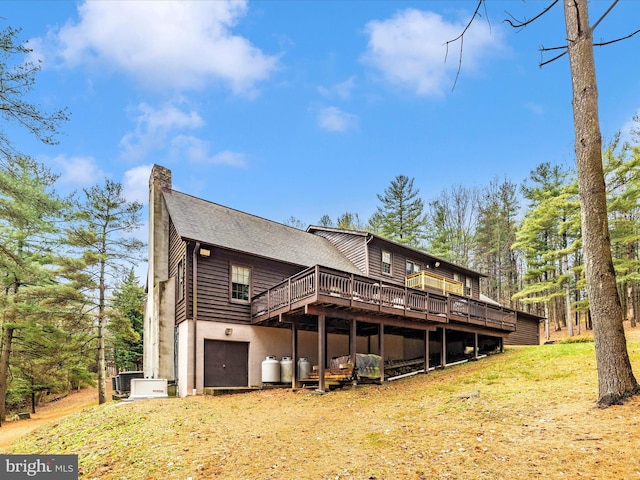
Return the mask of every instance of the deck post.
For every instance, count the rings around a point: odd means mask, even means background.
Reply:
[[[424,356],[424,373],[428,373],[429,369],[429,340],[430,332],[429,330],[425,330],[425,335]]]
[[[441,367],[445,369],[446,363],[446,351],[447,353],[446,345],[446,328],[442,327],[442,333],[441,354]]]
[[[356,319],[352,319],[350,327],[350,336],[349,340],[350,344],[349,347],[350,357],[350,361],[354,369],[356,368],[356,352],[357,348],[356,343]]]
[[[318,375],[319,373],[318,382],[318,392],[325,393],[325,378],[326,356],[326,316],[322,314],[318,316]]]
[[[298,335],[297,320],[293,318],[291,330],[292,350],[292,389],[296,389],[298,386],[297,370],[298,352]]]
[[[380,382],[383,383],[385,379],[384,370],[384,361],[385,363],[384,356],[384,323],[380,322],[379,326],[378,345],[378,349],[380,357]]]
[[[478,333],[474,333],[474,359],[477,360],[478,358]]]

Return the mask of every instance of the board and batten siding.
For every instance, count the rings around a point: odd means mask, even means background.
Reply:
[[[251,323],[251,310],[250,303],[232,301],[230,297],[231,273],[231,266],[236,265],[251,268],[251,283],[250,298],[276,285],[306,268],[282,263],[250,255],[212,247],[210,257],[198,256],[197,303],[197,320],[226,322],[233,323]]]
[[[367,271],[366,244],[367,235],[338,232],[332,231],[319,230],[314,232],[315,235],[320,236],[328,240],[364,274],[366,275]]]

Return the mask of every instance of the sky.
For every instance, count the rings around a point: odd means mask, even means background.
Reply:
[[[426,203],[453,186],[481,187],[498,178],[520,183],[542,162],[574,165],[570,74],[567,56],[541,67],[554,53],[540,53],[540,48],[566,45],[562,2],[526,28],[512,29],[504,19],[527,20],[539,13],[550,1],[489,0],[464,36],[464,44],[446,42],[460,36],[475,9],[476,1],[329,0],[193,1],[1,1],[0,23],[22,29],[19,38],[27,43],[42,66],[29,99],[47,111],[68,107],[70,115],[55,146],[43,145],[12,124],[0,124],[21,152],[41,161],[59,174],[58,191],[78,191],[109,179],[123,183],[127,200],[148,204],[148,176],[153,163],[171,169],[174,189],[281,223],[293,216],[304,224],[317,224],[325,213],[334,220],[345,212],[357,213],[366,222],[379,204],[378,197],[398,174],[410,177]],[[601,127],[605,141],[629,130],[633,116],[640,111],[640,35],[596,49]],[[607,41],[627,35],[640,28],[640,0],[622,0],[595,29],[594,41]],[[590,17],[592,25],[611,4],[610,0],[591,0]],[[136,234],[146,241],[146,225]]]

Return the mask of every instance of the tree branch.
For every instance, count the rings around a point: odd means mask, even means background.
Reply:
[[[568,46],[564,45],[565,46],[549,47],[548,48],[542,47],[540,48],[540,52],[547,52],[557,50],[564,50],[562,53],[546,61],[541,61],[539,66],[542,67],[560,58],[566,54]],[[620,37],[612,40],[594,43],[592,45],[595,47],[600,47],[605,46],[625,40],[630,38],[640,33],[640,29],[639,29],[623,37]]]
[[[604,46],[628,39],[639,33],[640,33],[640,29],[639,29],[635,31],[626,36],[618,38],[613,40],[602,42],[597,43],[593,43],[593,46]]]
[[[537,15],[532,18],[528,20],[522,21],[517,20],[515,17],[508,12],[506,12],[514,21],[507,19],[504,20],[504,22],[509,24],[512,28],[519,29],[523,28],[532,23],[545,14],[559,2],[559,0],[553,0],[553,2]]]
[[[596,29],[600,22],[608,15],[618,2],[620,0],[614,0],[613,2],[601,17],[595,22],[591,28],[592,32]]]
[[[455,38],[444,43],[446,47],[445,58],[446,63],[448,56],[449,44],[460,40],[460,49],[458,66],[456,74],[452,88],[452,92],[454,90],[458,80],[461,71],[463,50],[464,36],[470,27],[474,20],[477,15],[478,17],[480,8],[484,3],[485,9],[485,14],[488,20],[488,16],[486,13],[486,7],[485,0],[478,0],[475,11],[471,17],[461,33]]]

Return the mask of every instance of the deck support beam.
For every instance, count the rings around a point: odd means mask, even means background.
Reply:
[[[477,360],[478,358],[478,348],[479,344],[478,339],[478,332],[474,333],[474,360]]]
[[[446,341],[447,341],[446,337],[446,328],[443,327],[442,330],[441,354],[441,367],[445,369],[446,363],[446,358],[447,354]]]
[[[298,322],[295,318],[292,322],[291,330],[292,350],[292,389],[296,389],[298,386],[297,370],[298,352]]]
[[[385,381],[384,366],[385,359],[384,350],[384,323],[381,322],[379,325],[378,346],[378,349],[380,357],[380,381],[381,383]]]
[[[326,357],[326,345],[327,341],[326,332],[326,319],[325,315],[321,314],[318,317],[318,371],[319,375],[318,382],[318,392],[325,393],[325,379]]]
[[[424,373],[428,373],[429,369],[429,341],[430,331],[425,329],[424,334],[425,338],[424,347]]]
[[[356,349],[357,351],[356,336],[357,331],[356,329],[357,325],[356,324],[357,320],[352,318],[350,328],[349,345],[350,361],[354,369],[356,368]]]

